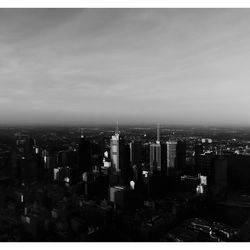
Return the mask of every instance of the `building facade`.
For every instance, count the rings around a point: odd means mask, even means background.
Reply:
[[[151,144],[150,145],[150,170],[151,172],[155,170],[160,171],[161,171],[161,147],[160,143],[153,143]]]
[[[175,141],[168,141],[167,143],[166,141],[167,147],[167,169],[172,168],[174,168],[176,164],[176,154],[177,142]]]

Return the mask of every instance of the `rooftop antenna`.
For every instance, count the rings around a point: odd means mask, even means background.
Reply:
[[[161,124],[157,123],[157,139],[156,143],[159,144],[160,144],[160,125]]]
[[[116,128],[116,134],[119,134],[118,124],[118,120],[117,119]]]

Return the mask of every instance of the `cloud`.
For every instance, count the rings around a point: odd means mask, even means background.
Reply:
[[[155,122],[155,120],[169,123],[186,124],[248,124],[250,120],[245,107],[249,106],[248,87],[250,56],[250,17],[248,9],[0,9],[0,78],[1,84],[0,103],[4,104],[0,108],[3,123],[60,123],[71,124],[86,122],[113,123],[117,118],[125,123]]]

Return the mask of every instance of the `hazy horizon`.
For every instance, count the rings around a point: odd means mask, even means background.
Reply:
[[[250,64],[250,9],[0,9],[0,80],[1,84],[0,101],[1,124],[24,125],[44,125],[115,124],[117,119],[122,124],[154,124],[158,122],[171,125],[206,126],[250,126],[250,118],[247,109],[250,104],[249,92]]]

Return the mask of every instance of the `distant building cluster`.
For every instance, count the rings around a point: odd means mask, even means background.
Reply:
[[[162,135],[158,124],[157,130],[145,128],[130,128],[119,131],[118,124],[115,131],[107,129],[90,130],[86,129],[76,130],[50,129],[14,131],[0,131],[0,184],[2,191],[0,195],[0,241],[230,241],[247,240],[248,218],[250,211],[250,185],[250,157],[249,153],[250,143],[240,138],[218,134],[212,136],[206,131],[175,131],[163,130]]]

